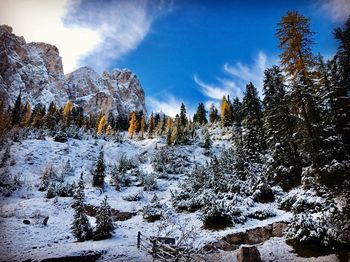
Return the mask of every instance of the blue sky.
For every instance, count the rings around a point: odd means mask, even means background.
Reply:
[[[314,53],[320,52],[327,57],[331,56],[336,51],[336,43],[333,39],[332,32],[334,27],[340,25],[341,21],[325,16],[325,11],[315,4],[315,1],[284,1],[246,1],[242,4],[238,1],[220,1],[220,5],[214,1],[201,1],[188,3],[175,0],[172,10],[153,22],[151,30],[138,47],[118,62],[114,63],[109,67],[128,67],[137,73],[145,89],[148,100],[149,109],[158,110],[167,105],[171,106],[172,111],[176,110],[179,103],[183,100],[190,111],[194,110],[199,102],[218,103],[222,93],[241,97],[247,81],[252,81],[260,90],[262,82],[262,73],[264,68],[278,62],[278,55],[277,40],[275,36],[276,25],[284,14],[289,10],[297,10],[306,16],[310,17],[312,29],[315,33]],[[252,75],[246,75],[243,71],[249,71]]]
[[[246,83],[252,81],[261,91],[264,68],[277,63],[279,52],[275,35],[276,25],[288,10],[296,10],[311,19],[311,27],[315,34],[314,54],[321,52],[327,59],[336,52],[336,44],[331,31],[336,27],[342,25],[350,13],[350,0],[317,0],[263,1],[259,0],[233,1],[156,0],[25,0],[1,0],[0,5],[0,23],[12,25],[14,33],[24,36],[27,41],[40,41],[54,44],[59,48],[66,74],[81,66],[88,65],[100,72],[106,69],[121,68],[129,68],[136,73],[146,93],[148,112],[160,110],[173,116],[179,109],[180,103],[184,101],[190,113],[195,110],[199,102],[203,102],[207,105],[214,103],[218,105],[223,95],[242,97]]]

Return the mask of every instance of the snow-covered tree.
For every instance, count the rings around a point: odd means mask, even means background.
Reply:
[[[257,91],[255,87],[251,82],[246,87],[245,95],[244,96],[242,106],[243,122],[242,120],[243,130],[243,148],[251,159],[255,161],[259,161],[259,154],[262,153],[265,148],[265,138],[263,126],[262,111],[262,106]]]
[[[75,193],[74,198],[73,206],[75,210],[74,218],[73,222],[71,226],[71,230],[75,238],[79,241],[84,241],[92,238],[92,228],[85,212],[84,199],[85,199],[83,173],[82,173]]]
[[[94,231],[94,239],[96,240],[100,240],[110,238],[114,229],[114,227],[112,221],[111,213],[111,209],[107,201],[107,196],[105,196],[105,197],[97,211],[96,218],[96,227]]]
[[[105,169],[106,169],[104,161],[104,157],[103,150],[101,149],[95,168],[93,172],[93,186],[96,187],[103,187],[104,185]]]

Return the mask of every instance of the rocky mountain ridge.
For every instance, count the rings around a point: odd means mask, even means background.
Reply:
[[[142,111],[146,114],[145,98],[144,91],[139,81],[134,73],[127,69],[114,69],[110,72],[104,71],[101,76],[89,67],[82,67],[70,73],[65,75],[63,71],[62,61],[58,50],[55,46],[44,43],[26,43],[25,39],[12,33],[12,28],[3,24],[0,28],[0,94],[2,99],[6,105],[12,105],[21,90],[22,97],[26,100],[33,106],[39,102],[47,106],[53,100],[58,106],[63,106],[67,100],[71,100],[75,105],[82,106],[86,112],[112,112],[118,115],[126,115],[133,111]]]

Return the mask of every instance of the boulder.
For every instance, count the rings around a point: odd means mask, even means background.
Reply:
[[[260,254],[256,246],[241,246],[237,254],[237,261],[240,262],[258,262],[262,261],[260,255]]]
[[[31,224],[30,220],[25,219],[24,221],[23,219],[23,223],[27,225]]]

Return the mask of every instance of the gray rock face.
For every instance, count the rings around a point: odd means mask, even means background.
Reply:
[[[127,69],[120,70],[115,68],[111,73],[105,72],[101,76],[92,69],[88,67],[82,67],[71,73],[64,75],[61,58],[58,49],[53,45],[42,43],[26,43],[23,37],[18,37],[12,33],[12,28],[3,24],[0,28],[0,94],[2,99],[6,105],[12,105],[21,90],[23,98],[33,106],[39,102],[48,105],[52,100],[59,106],[63,106],[69,98],[76,105],[84,107],[85,112],[97,112],[101,111],[104,113],[111,111],[115,114],[127,115],[132,111],[142,111],[146,114],[145,98],[143,89],[135,74]]]

